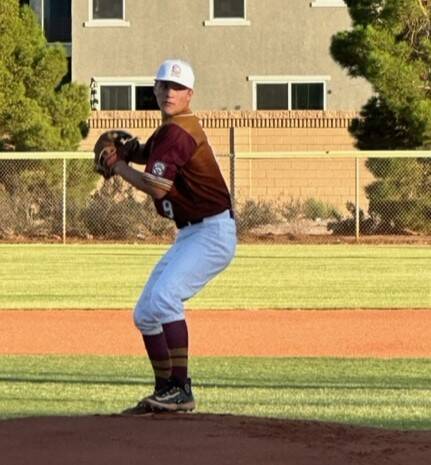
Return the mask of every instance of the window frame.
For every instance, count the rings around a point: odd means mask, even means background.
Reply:
[[[136,111],[136,87],[142,86],[149,87],[154,87],[155,76],[144,76],[142,77],[136,77],[132,78],[126,77],[93,77],[94,83],[94,88],[95,92],[93,97],[97,100],[97,104],[92,105],[92,109],[98,111],[121,111],[119,110],[100,110],[101,100],[101,86],[118,86],[131,87],[131,108],[128,110],[120,110],[123,111]],[[142,112],[146,110],[138,110]],[[147,110],[150,111],[157,111],[155,110]]]
[[[209,19],[203,22],[205,26],[248,26],[252,23],[247,19],[247,0],[243,0],[244,2],[244,18],[237,17],[227,18],[218,18],[214,16],[214,0],[209,0]]]
[[[292,110],[292,84],[323,84],[323,108],[315,111],[326,111],[327,107],[327,92],[328,94],[327,84],[331,77],[327,75],[321,76],[311,76],[289,75],[284,76],[248,76],[247,79],[252,82],[252,109],[257,112],[257,84],[288,84],[288,107],[285,111],[310,111],[306,109],[302,110]],[[260,110],[263,111],[272,111],[270,110]],[[276,111],[282,111],[284,110],[273,110]]]
[[[343,0],[312,0],[310,4],[311,7],[342,7],[346,8],[347,6]]]
[[[130,22],[126,20],[126,0],[122,0],[123,8],[123,19],[101,19],[93,18],[93,0],[88,0],[88,21],[84,22],[85,27],[130,27]]]

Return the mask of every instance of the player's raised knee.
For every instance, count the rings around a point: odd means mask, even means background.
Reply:
[[[150,313],[146,314],[141,308],[137,306],[134,311],[133,317],[135,325],[140,332],[145,335],[151,335],[158,334],[162,332],[162,326],[159,320],[155,319]]]

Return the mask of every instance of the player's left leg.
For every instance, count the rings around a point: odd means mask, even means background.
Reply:
[[[227,211],[223,213],[207,219],[202,223],[187,227],[179,231],[176,241],[156,266],[136,306],[134,316],[136,326],[140,329],[143,335],[149,357],[152,363],[156,379],[156,386],[154,394],[144,399],[138,406],[139,414],[141,409],[139,405],[165,410],[190,410],[194,408],[194,400],[191,388],[191,381],[188,375],[188,333],[185,319],[183,302],[191,297],[204,287],[206,283],[228,266],[234,255],[236,244],[236,232],[235,223]],[[171,368],[171,378],[167,379],[168,370],[164,371],[161,362],[170,358]],[[167,348],[169,356],[164,349],[160,351],[161,346]],[[135,413],[132,408],[125,413]],[[157,380],[165,381],[160,384]]]
[[[148,398],[148,402],[154,407],[167,410],[189,410],[195,405],[191,388],[191,382],[187,372],[188,360],[188,339],[183,302],[195,294],[204,287],[206,283],[223,270],[229,264],[233,257],[236,245],[236,237],[235,222],[228,216],[222,215],[217,218],[212,218],[203,223],[191,226],[180,231],[174,248],[175,252],[170,255],[169,261],[152,287],[151,296],[151,307],[161,322],[171,355],[173,382],[172,388]]]
[[[163,328],[160,321],[151,310],[151,304],[150,304],[152,289],[169,262],[173,252],[171,248],[161,259],[155,267],[150,276],[135,307],[134,316],[134,321],[137,328],[141,332],[148,358],[152,366],[154,374],[154,393],[161,392],[171,387],[172,364],[171,355]],[[121,413],[132,415],[140,415],[154,411],[145,400],[150,396],[146,396],[134,406],[126,409]]]

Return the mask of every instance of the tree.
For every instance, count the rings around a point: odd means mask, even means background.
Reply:
[[[29,6],[19,7],[19,0],[1,0],[0,5],[0,131],[2,144],[21,151],[32,150],[76,150],[82,138],[89,114],[89,105],[88,90],[85,86],[72,83],[61,85],[61,81],[67,71],[67,61],[64,49],[61,45],[48,45],[35,14]]]
[[[0,0],[0,150],[33,151],[75,151],[87,130],[87,122],[90,112],[88,87],[62,81],[67,72],[67,60],[64,47],[59,44],[48,44],[35,13],[28,5],[21,6],[19,0]],[[22,220],[20,224],[23,232],[34,230],[35,224],[39,230],[59,232],[62,223],[57,221],[61,214],[62,165],[51,161],[25,160],[19,162],[3,160],[0,173],[0,187],[5,195],[9,195],[11,207]],[[98,179],[88,162],[75,160],[68,163],[68,201],[83,208]],[[32,208],[32,215],[18,213],[26,208]]]
[[[358,149],[409,149],[431,147],[431,6],[424,0],[345,0],[352,20],[352,30],[337,33],[332,39],[331,48],[332,57],[346,68],[351,77],[363,77],[371,83],[375,94],[363,107],[359,118],[353,120],[350,130],[356,139]],[[369,212],[380,220],[384,229],[393,231],[412,229],[423,232],[431,232],[431,172],[430,159],[417,159],[412,160],[394,159],[368,159],[367,165],[377,180],[366,189],[370,201]]]

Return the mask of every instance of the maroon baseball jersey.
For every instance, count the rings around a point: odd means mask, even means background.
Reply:
[[[231,207],[231,201],[229,192],[211,147],[197,117],[190,113],[169,118],[158,128],[146,142],[143,155],[146,160],[145,178],[155,186],[169,191],[162,199],[154,199],[155,206],[159,214],[172,219],[179,225],[217,214]]]

